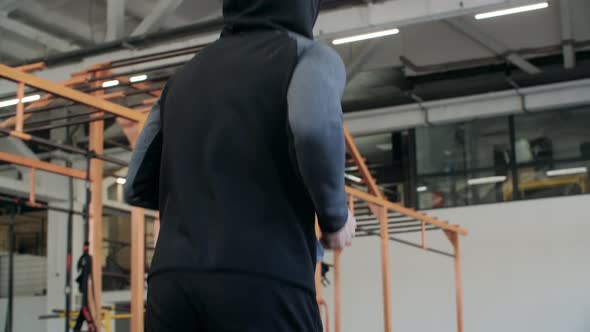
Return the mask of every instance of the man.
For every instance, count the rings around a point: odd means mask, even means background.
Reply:
[[[125,195],[129,204],[160,210],[162,223],[149,281],[146,326],[148,331],[321,331],[321,323],[315,298],[314,271],[316,256],[314,213],[318,214],[324,248],[339,249],[352,239],[356,222],[348,212],[344,190],[345,149],[340,102],[345,82],[345,71],[339,56],[331,49],[313,41],[312,29],[320,9],[320,0],[223,0],[225,26],[220,39],[198,54],[171,78],[140,137],[131,161]]]

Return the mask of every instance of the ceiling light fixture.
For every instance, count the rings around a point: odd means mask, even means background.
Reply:
[[[424,186],[419,186],[421,187],[417,187],[417,192],[426,192],[428,189],[428,187]]]
[[[535,10],[547,8],[549,6],[549,2],[543,2],[541,3],[513,8],[478,14],[474,16],[478,20],[507,15],[525,12]]]
[[[120,82],[117,80],[110,80],[112,81],[107,81],[102,83],[102,87],[104,88],[108,88],[118,86]]]
[[[491,176],[493,177],[489,177],[470,179],[468,180],[468,184],[472,186],[474,185],[489,184],[501,183],[506,181],[508,177],[504,176]]]
[[[562,169],[554,170],[550,170],[546,172],[547,176],[552,177],[569,175],[584,174],[588,172],[588,168],[586,167],[579,167],[575,168]]]
[[[370,33],[347,37],[333,40],[332,42],[334,45],[338,45],[348,43],[376,38],[388,36],[397,34],[400,32],[399,29],[389,29],[391,30],[386,30]]]
[[[0,101],[0,108],[12,106],[16,105],[20,102],[19,101],[18,99],[12,99],[10,100]],[[31,96],[27,96],[22,99],[22,103],[27,103],[39,100],[42,97],[39,95],[29,95]]]
[[[126,179],[124,178],[117,178],[116,181],[116,183],[121,184],[119,185],[124,185],[126,183]]]
[[[146,75],[137,75],[139,76],[134,76],[129,79],[131,83],[134,83],[143,81],[147,80],[148,76]]]
[[[344,176],[345,178],[357,183],[362,183],[362,179],[356,176],[348,174],[345,173]]]

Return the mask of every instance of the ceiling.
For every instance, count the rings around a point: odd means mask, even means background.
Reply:
[[[344,111],[354,111],[396,104],[411,103],[562,81],[590,77],[590,0],[551,0],[548,8],[530,12],[475,21],[473,14],[401,25],[399,34],[374,40],[336,46],[347,67],[349,82],[344,98]],[[13,63],[77,49],[81,49],[137,34],[145,34],[212,20],[220,16],[222,0],[0,0],[0,62]],[[125,4],[124,16],[107,18],[107,7],[115,8]],[[347,5],[350,1],[334,0],[330,2]],[[336,20],[347,21],[345,17],[331,17]],[[397,2],[402,0],[386,0],[381,2]],[[423,0],[425,6],[432,1]],[[122,23],[117,31],[117,22]]]

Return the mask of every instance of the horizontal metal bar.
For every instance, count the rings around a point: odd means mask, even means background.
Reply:
[[[103,155],[97,154],[92,154],[87,150],[75,147],[53,142],[47,139],[42,138],[35,136],[29,135],[30,137],[27,141],[51,147],[71,153],[80,154],[85,156],[90,155],[94,158],[98,159],[114,164],[124,167],[128,167],[128,163],[122,160],[115,158]],[[0,134],[3,134],[7,136],[11,136],[11,131],[6,129],[0,128]]]
[[[89,116],[82,119],[75,120],[67,122],[34,127],[30,128],[29,127],[25,128],[25,132],[30,133],[54,129],[72,126],[75,125],[85,124],[93,122],[98,121],[106,120],[116,118],[112,115],[105,115],[101,116],[91,117]],[[103,111],[96,111],[95,112],[91,112],[88,114],[95,114]]]
[[[47,204],[43,203],[35,203],[35,205],[29,204],[27,199],[18,197],[13,198],[0,196],[0,201],[11,203],[14,205],[18,205],[25,206],[35,209],[49,210],[66,213],[71,213],[75,215],[83,216],[87,215],[84,212],[62,208],[51,206]]]
[[[94,108],[137,122],[145,121],[146,116],[132,111],[120,105],[83,93],[79,91],[39,77],[18,71],[10,67],[0,64],[0,76],[12,81],[21,83],[41,89],[50,93],[85,105]]]
[[[389,238],[390,240],[395,242],[413,247],[418,249],[423,250],[434,253],[444,256],[452,258],[456,258],[453,254],[443,251],[431,248],[428,248],[424,249],[422,245],[414,243],[413,242],[402,239],[396,237],[390,236]],[[379,233],[375,232],[374,232],[370,234],[367,234],[367,236],[379,236]],[[434,228],[437,229],[439,228]]]

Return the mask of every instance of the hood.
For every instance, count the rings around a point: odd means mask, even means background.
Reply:
[[[268,28],[285,30],[297,33],[305,36],[309,38],[313,38],[313,29],[319,12],[321,0],[223,0],[223,13],[225,25],[225,31],[232,32],[264,28]]]

